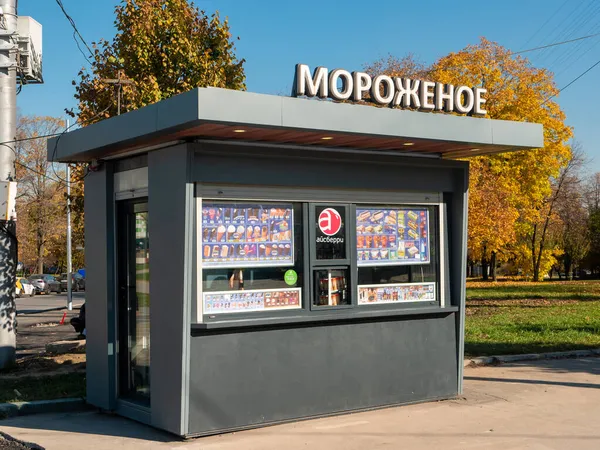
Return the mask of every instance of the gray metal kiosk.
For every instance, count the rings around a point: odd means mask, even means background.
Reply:
[[[87,402],[182,436],[198,436],[329,414],[453,397],[462,390],[468,164],[453,157],[543,147],[541,125],[247,93],[204,87],[67,134],[48,142],[49,160],[91,163],[85,182],[87,361]]]

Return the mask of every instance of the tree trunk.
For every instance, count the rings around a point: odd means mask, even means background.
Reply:
[[[39,246],[41,247],[38,247],[37,264],[37,273],[42,274],[44,273],[43,256],[43,246]]]
[[[495,251],[494,250],[491,254],[490,268],[491,276],[493,281],[497,281],[496,265],[497,261],[497,256]]]
[[[489,280],[488,271],[488,261],[486,256],[487,252],[487,250],[485,246],[484,246],[482,254],[481,262],[482,268],[482,276],[484,281],[488,281]]]
[[[36,257],[37,261],[36,260],[37,269],[37,273],[42,274],[43,274],[43,261],[44,247],[43,238],[40,231],[38,229],[37,238],[37,253]]]
[[[566,253],[564,258],[565,276],[568,280],[572,280],[573,279],[573,275],[572,271],[573,267],[572,260],[568,253]]]
[[[537,225],[536,223],[533,227],[533,232],[531,242],[531,250],[532,264],[533,280],[537,282],[537,278],[540,274],[536,275],[536,244],[537,229]]]

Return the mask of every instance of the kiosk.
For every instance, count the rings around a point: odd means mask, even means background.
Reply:
[[[182,436],[199,436],[299,419],[453,397],[462,390],[467,224],[468,163],[455,158],[543,147],[543,131],[540,125],[437,113],[249,93],[203,87],[66,134],[47,143],[50,161],[90,163],[85,180],[85,217],[87,353],[87,402]]]

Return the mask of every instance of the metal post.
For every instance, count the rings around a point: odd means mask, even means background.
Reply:
[[[14,141],[16,136],[16,64],[17,0],[0,0],[1,11],[0,20],[0,181],[15,181],[15,145]],[[17,260],[16,223],[14,218],[4,219],[0,221],[0,368],[4,368],[14,363],[16,347],[16,308],[15,299],[16,267]]]
[[[117,104],[118,102],[117,109],[117,114],[120,115],[121,111],[121,97],[122,83],[119,82],[118,86],[117,97]],[[121,72],[119,69],[118,74],[118,78],[120,82],[121,79]]]
[[[67,186],[67,253],[67,309],[71,312],[73,308],[72,299],[72,266],[71,233],[71,204],[70,199],[71,191],[70,170],[70,166],[67,162],[66,176]],[[67,131],[69,128],[69,122],[67,119]]]

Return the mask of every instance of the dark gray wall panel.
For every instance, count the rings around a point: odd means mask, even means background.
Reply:
[[[193,200],[193,186],[187,183],[188,175],[188,154],[186,145],[151,152],[148,157],[149,177],[148,227],[150,240],[150,275],[151,375],[151,424],[177,434],[184,434],[185,401],[186,353],[185,341],[189,338],[190,317],[189,312],[189,290],[184,285],[184,274],[192,269],[189,241],[185,237],[192,232],[187,221],[188,213],[194,215],[189,203]]]
[[[402,157],[389,155],[359,154],[335,154],[320,152],[312,153],[308,148],[301,151],[283,148],[275,149],[257,147],[251,148],[229,145],[200,143],[193,146],[197,149],[192,175],[194,181],[206,183],[233,183],[251,185],[256,184],[276,186],[287,186],[322,187],[348,189],[365,189],[400,190],[433,192],[452,191],[454,187],[453,169],[461,170],[466,163],[451,161],[442,161],[435,159]]]
[[[87,341],[86,345],[87,361],[87,402],[104,409],[112,409],[114,405],[115,378],[114,373],[115,350],[114,335],[114,294],[115,290],[114,269],[114,227],[112,173],[110,164],[106,164],[100,171],[89,173],[85,178],[85,236],[86,258],[86,315]]]
[[[468,197],[469,175],[468,170],[455,173],[455,185],[452,194],[445,194],[445,200],[452,211],[448,221],[449,231],[449,241],[452,251],[450,255],[450,283],[452,304],[459,307],[459,312],[456,316],[456,326],[458,341],[457,349],[459,393],[463,391],[464,332],[466,299],[467,238],[468,212]]]
[[[191,354],[189,434],[201,434],[310,416],[452,396],[457,393],[456,331],[454,313],[436,317],[420,317],[401,320],[386,320],[308,327],[298,327],[209,334],[192,337]]]

